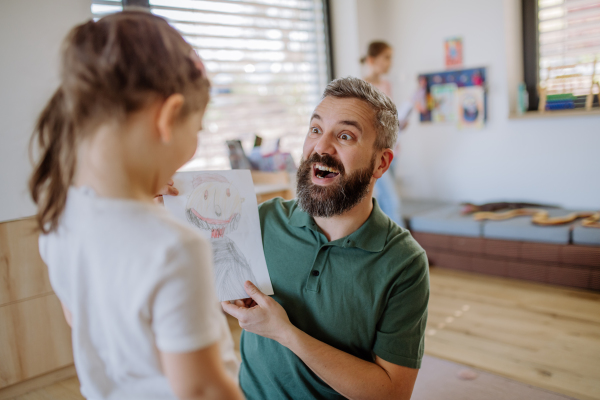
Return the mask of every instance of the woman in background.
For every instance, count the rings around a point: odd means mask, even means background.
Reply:
[[[391,65],[393,54],[393,49],[388,43],[381,41],[373,41],[368,47],[367,55],[361,59],[361,63],[366,64],[368,69],[368,73],[363,79],[376,87],[393,100],[390,82],[383,77],[389,72]],[[384,213],[400,226],[404,227],[404,223],[400,213],[401,203],[396,188],[394,173],[393,170],[394,164],[392,161],[392,167],[375,183],[374,195],[377,199],[380,207]],[[406,121],[400,121],[400,131],[406,127]],[[398,153],[398,146],[394,146],[395,157]]]
[[[37,221],[42,234],[39,241],[41,255],[48,267],[51,284],[62,304],[66,319],[72,330],[74,360],[83,396],[90,399],[243,399],[232,377],[228,376],[219,351],[231,346],[220,347],[220,340],[230,337],[215,294],[210,244],[193,230],[175,221],[153,198],[160,188],[195,153],[198,133],[209,97],[209,82],[202,63],[194,51],[165,20],[147,13],[130,11],[115,14],[74,27],[63,44],[60,85],[39,117],[33,139],[39,146],[40,157],[30,181],[31,194],[38,208]]]

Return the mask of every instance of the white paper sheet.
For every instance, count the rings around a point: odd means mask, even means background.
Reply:
[[[227,171],[197,171],[179,172],[173,177],[174,185],[179,191],[179,196],[163,196],[166,209],[179,219],[192,227],[212,242],[216,290],[220,301],[248,298],[243,287],[245,280],[251,280],[264,294],[271,295],[273,291],[263,251],[257,201],[250,170],[231,170]]]

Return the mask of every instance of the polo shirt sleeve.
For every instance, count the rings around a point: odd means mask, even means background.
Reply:
[[[179,353],[195,351],[217,342],[221,336],[219,320],[222,316],[219,309],[219,305],[215,292],[211,256],[212,252],[208,241],[199,240],[188,240],[167,250],[164,258],[161,277],[156,287],[151,306],[152,312],[152,327],[158,349],[165,352]]]
[[[404,267],[387,303],[379,321],[373,351],[376,355],[389,362],[411,368],[420,368],[424,350],[424,336],[427,318],[427,310],[429,295],[429,279],[428,264],[426,255],[423,251],[411,261],[408,265]]]

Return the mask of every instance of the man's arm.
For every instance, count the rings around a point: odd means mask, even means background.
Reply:
[[[310,369],[335,390],[349,399],[392,399],[397,400],[410,399],[418,370],[397,365],[386,361],[377,356],[374,363],[366,361],[337,349],[308,335],[292,325],[284,309],[276,301],[260,292],[251,282],[247,281],[245,287],[248,294],[257,304],[249,309],[245,307],[246,302],[238,301],[234,304],[223,302],[222,306],[225,311],[237,318],[242,328],[248,331],[274,340],[294,352]]]

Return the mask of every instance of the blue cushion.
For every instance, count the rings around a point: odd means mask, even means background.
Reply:
[[[531,222],[531,216],[524,216],[502,221],[495,221],[487,220],[483,228],[483,236],[487,238],[509,240],[526,241],[565,244],[569,244],[571,232],[574,223],[555,226],[544,226],[536,225]],[[551,217],[563,216],[573,211],[560,209],[548,210]]]
[[[573,240],[573,244],[588,245],[600,245],[600,228],[592,228],[584,227],[578,222],[573,229],[572,236]]]
[[[403,217],[407,219],[411,219],[415,215],[422,214],[426,212],[430,211],[454,204],[454,203],[433,200],[423,199],[402,199],[401,203],[401,212]]]
[[[482,222],[473,220],[472,216],[465,216],[461,215],[462,206],[458,205],[452,205],[450,206],[445,206],[421,213],[413,215],[410,221],[411,229],[417,232],[423,232],[440,234],[479,237],[482,233]]]

